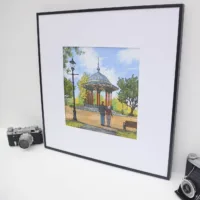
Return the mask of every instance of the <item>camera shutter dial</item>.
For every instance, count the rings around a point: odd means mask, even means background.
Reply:
[[[33,142],[33,138],[31,134],[27,133],[25,133],[21,135],[19,139],[19,143],[18,143],[21,148],[26,149],[30,147]]]

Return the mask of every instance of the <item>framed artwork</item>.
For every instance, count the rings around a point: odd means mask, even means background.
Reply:
[[[183,15],[183,4],[178,4],[160,5],[129,7],[99,8],[93,9],[37,13],[37,22],[39,65],[43,122],[44,138],[46,148],[109,165],[165,179],[170,179],[175,116],[178,75],[180,56]]]

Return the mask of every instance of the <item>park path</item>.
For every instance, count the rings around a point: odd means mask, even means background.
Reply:
[[[82,127],[80,128],[83,129],[84,129],[93,131],[105,133],[111,135],[116,135],[116,131],[112,130],[108,130],[107,128],[109,127],[102,128],[98,128],[100,127],[93,126],[86,124]]]
[[[96,112],[93,112],[82,110],[77,109],[76,111],[77,115],[77,120],[85,124],[86,124],[97,127],[102,128],[101,124],[100,123],[100,114]],[[105,128],[111,131],[116,131],[116,129],[123,129],[123,122],[127,120],[130,121],[137,121],[137,118],[135,117],[117,116],[113,116],[111,119],[111,127],[102,127]],[[71,107],[67,106],[65,108],[66,115],[66,119],[72,120],[73,118],[73,110]],[[135,129],[129,128],[126,129],[132,131]],[[106,124],[106,120],[105,118],[105,122]]]

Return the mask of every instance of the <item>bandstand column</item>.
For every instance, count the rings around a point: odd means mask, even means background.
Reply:
[[[108,95],[107,106],[110,106],[110,92],[108,92]]]
[[[112,106],[112,92],[110,92],[110,100],[109,103],[110,101],[110,106]]]
[[[100,92],[101,91],[97,90],[97,105],[100,105]]]
[[[107,92],[107,106],[109,106],[109,92]]]
[[[112,106],[112,92],[110,92],[109,95],[109,105]]]
[[[101,104],[100,99],[100,90],[98,93],[98,100],[99,104],[97,105],[100,105]]]
[[[87,93],[86,98],[86,104],[88,104],[88,90],[86,90],[86,95]]]
[[[110,93],[108,91],[107,97],[108,95],[107,100],[107,106],[109,106],[109,97]]]
[[[98,106],[98,91],[97,89],[96,98],[96,103]]]
[[[87,96],[88,100],[88,104],[90,104],[90,91],[88,91],[88,96],[87,94],[88,98]]]
[[[90,91],[88,91],[88,104],[90,104]]]
[[[107,101],[107,106],[110,106],[110,98],[111,100],[110,94],[112,93],[108,92],[107,93],[107,99],[106,103]]]
[[[92,105],[92,91],[90,91],[90,105]]]
[[[93,89],[91,92],[91,105],[93,105]]]

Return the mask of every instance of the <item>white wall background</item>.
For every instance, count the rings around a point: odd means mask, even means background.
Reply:
[[[170,0],[103,0],[96,1],[92,0],[17,0],[0,0],[0,127],[17,126],[24,126],[34,124],[42,125],[39,82],[37,44],[36,19],[36,12],[66,10],[101,7],[122,6],[129,6],[149,4],[158,4],[181,3],[185,3],[185,16],[183,38],[182,58],[179,82],[179,89],[177,113],[176,123],[173,167],[173,171],[179,172],[184,170],[186,157],[189,152],[193,152],[200,153],[200,119],[199,115],[200,111],[200,58],[199,54],[200,40],[200,14],[199,10],[200,0],[184,0],[180,1]]]

